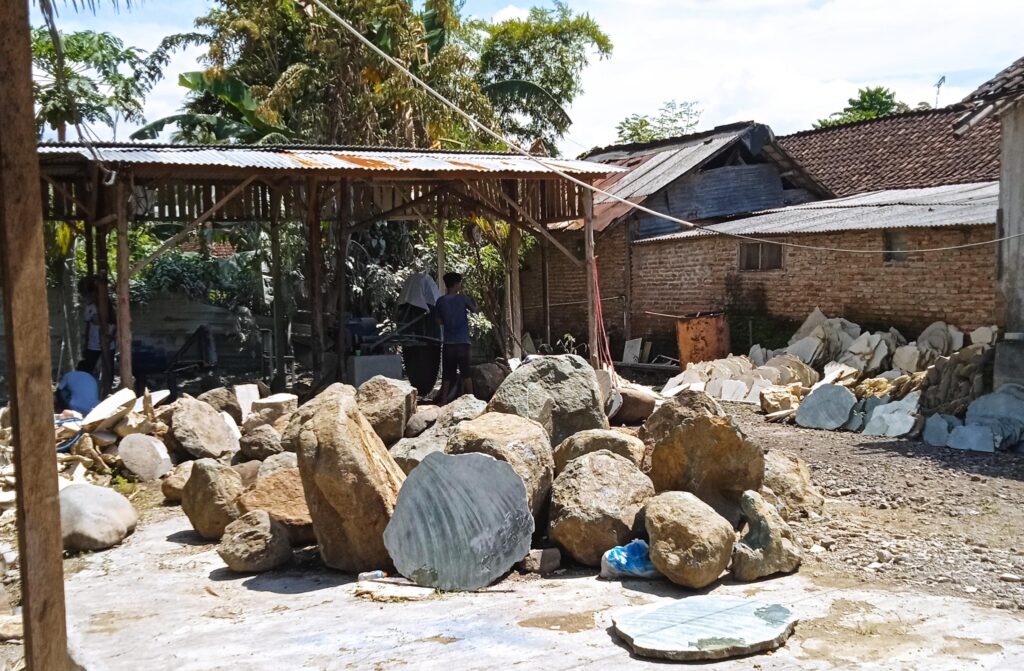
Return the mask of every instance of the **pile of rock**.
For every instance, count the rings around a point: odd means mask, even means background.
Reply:
[[[1009,450],[1024,446],[1024,387],[1007,383],[994,392],[977,398],[967,407],[964,419],[949,414],[935,413],[925,421],[923,438],[928,444],[972,451],[993,452],[999,449]]]

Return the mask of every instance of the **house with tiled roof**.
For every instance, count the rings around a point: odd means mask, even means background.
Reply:
[[[1006,337],[996,348],[994,382],[997,387],[1004,383],[1024,384],[1024,56],[982,85],[962,102],[966,110],[957,121],[955,131],[960,137],[971,138],[984,133],[986,125],[998,122],[1000,130],[1001,161],[999,211],[1000,219],[996,234],[1000,239],[997,256],[999,290],[1005,306],[1006,322]]]
[[[623,339],[642,337],[655,343],[655,350],[674,357],[676,317],[700,313],[726,311],[732,327],[733,350],[746,351],[751,341],[772,345],[765,337],[766,325],[800,320],[816,307],[872,327],[898,327],[912,340],[927,325],[940,319],[967,329],[1004,322],[1002,301],[996,291],[995,237],[999,195],[999,126],[994,120],[981,120],[974,132],[962,138],[952,131],[965,106],[907,113],[776,137],[762,145],[756,159],[742,155],[736,165],[717,166],[700,152],[714,149],[731,127],[645,146],[616,146],[590,153],[589,160],[611,161],[630,170],[607,179],[605,189],[631,202],[690,221],[696,228],[677,225],[598,194],[595,200],[598,268],[607,330]],[[554,267],[557,261],[540,246],[527,261],[522,277],[523,295],[549,296],[553,309],[546,315],[525,305],[524,325],[534,335],[550,332],[552,340],[580,330],[574,312],[585,293],[571,280],[579,271]],[[762,184],[738,180],[695,194],[683,185],[716,182],[699,168],[745,166],[743,173],[766,169],[770,164],[782,185],[776,203],[756,205]],[[561,234],[571,234],[578,224],[568,221]]]

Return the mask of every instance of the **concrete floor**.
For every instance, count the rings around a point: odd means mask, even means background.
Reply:
[[[355,582],[353,577],[322,569],[311,556],[294,568],[257,576],[238,576],[225,570],[212,545],[201,542],[178,509],[150,510],[140,528],[121,547],[69,561],[66,587],[72,646],[76,659],[89,670],[240,670],[437,669],[443,670],[521,668],[552,670],[650,668],[653,663],[632,657],[609,630],[611,610],[685,596],[689,593],[663,581],[600,582],[592,572],[567,574],[553,579],[515,576],[477,594],[441,594],[420,588]],[[714,591],[778,602],[794,610],[802,619],[787,645],[774,653],[717,663],[720,669],[992,669],[1024,668],[1024,615],[986,608],[959,599],[865,587],[864,583],[796,575],[752,584],[721,584]]]

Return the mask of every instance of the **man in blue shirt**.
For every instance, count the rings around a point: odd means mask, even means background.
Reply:
[[[470,376],[470,358],[469,313],[479,311],[472,298],[461,293],[463,277],[458,273],[449,272],[443,278],[447,293],[438,299],[435,305],[435,311],[438,322],[443,328],[442,371],[442,382],[438,404],[443,405],[447,402],[452,384],[462,378],[463,394],[472,394],[472,384]]]

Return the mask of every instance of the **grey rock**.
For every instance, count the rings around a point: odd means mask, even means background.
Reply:
[[[217,458],[237,452],[239,448],[239,441],[218,411],[207,403],[187,397],[183,397],[176,401],[171,428],[171,433],[177,445],[190,455],[198,459],[207,458]]]
[[[72,552],[104,550],[119,543],[134,530],[138,519],[137,514],[129,500],[112,489],[83,483],[65,486],[59,493],[61,530],[64,549]]]
[[[600,390],[594,369],[581,357],[574,355],[533,357],[510,374],[501,385],[488,405],[488,411],[515,414],[532,419],[544,425],[544,406],[551,401],[551,442],[557,445],[574,433],[588,429],[607,429],[609,425],[605,414]]]
[[[552,489],[549,537],[578,562],[590,566],[600,566],[602,555],[613,547],[626,544],[643,533],[643,520],[640,513],[645,503],[655,493],[653,483],[630,460],[602,449],[574,459],[555,480]]]
[[[224,387],[219,387],[205,392],[196,397],[197,400],[205,402],[212,406],[216,411],[228,413],[237,425],[241,425],[243,421],[242,409],[234,390]]]
[[[247,513],[227,525],[217,551],[229,569],[239,573],[260,573],[280,567],[291,560],[292,552],[287,531],[282,524],[275,520],[265,511],[259,510]]]
[[[962,426],[962,421],[958,418],[954,416],[941,414],[934,414],[927,418],[925,422],[923,434],[924,442],[931,446],[940,447],[946,446],[952,431],[958,426]]]
[[[131,472],[142,481],[150,481],[157,480],[172,469],[172,463],[168,452],[163,442],[157,438],[142,434],[132,434],[122,439],[118,447],[118,454],[125,468]]]
[[[493,362],[472,366],[471,375],[474,396],[484,401],[489,401],[509,374],[509,370],[501,364]]]
[[[252,485],[256,482],[262,462],[255,460],[246,460],[231,464],[232,469],[238,473],[242,481],[243,487],[248,487]]]
[[[920,391],[916,391],[909,394],[903,399],[877,406],[871,410],[867,418],[863,431],[864,435],[892,437],[897,437],[905,435],[913,430],[917,420],[916,413],[920,396]]]
[[[650,559],[658,571],[677,584],[699,590],[717,580],[729,563],[735,539],[733,525],[705,503],[689,492],[666,492],[649,499],[644,510],[646,527],[650,540]]]
[[[447,455],[436,452],[428,455],[409,476],[399,494],[393,515],[384,533],[384,542],[399,573],[420,585],[448,591],[471,591],[483,588],[497,580],[528,553],[534,525],[523,482],[510,465],[483,454]]]
[[[749,530],[733,548],[732,569],[733,576],[739,581],[751,581],[779,573],[790,573],[798,569],[802,559],[801,552],[798,542],[789,526],[782,518],[776,509],[767,503],[757,492],[749,491],[744,493],[742,500],[743,514],[747,521]]]
[[[991,431],[999,449],[1009,449],[1024,444],[1024,387],[1016,384],[1004,384],[994,392],[978,397],[968,406],[965,418],[965,424],[987,426]]]
[[[863,429],[866,419],[865,413],[854,410],[845,424],[841,428],[847,431],[856,432],[860,431]]]
[[[251,408],[253,413],[259,415],[263,415],[267,422],[272,423],[278,418],[289,414],[295,411],[298,407],[298,399],[297,395],[289,393],[278,393],[259,399],[253,401]]]
[[[716,660],[775,649],[781,646],[792,633],[798,621],[795,615],[782,605],[765,603],[734,596],[714,595],[699,595],[673,601],[625,609],[612,614],[614,630],[638,656],[677,661]]]
[[[848,388],[833,384],[823,384],[812,391],[803,399],[798,408],[795,419],[798,425],[807,428],[834,430],[839,428],[846,424],[856,403],[856,397]]]
[[[193,527],[202,537],[211,540],[217,540],[222,536],[226,526],[240,516],[236,501],[243,490],[242,477],[231,467],[220,463],[212,459],[201,459],[194,462],[191,474],[182,492],[182,508]]]
[[[445,451],[449,454],[483,453],[508,463],[523,480],[527,492],[528,504],[534,515],[539,515],[547,500],[552,483],[554,466],[551,445],[546,431],[535,421],[516,415],[493,412],[488,412],[475,419],[462,422],[457,426],[452,434]]]
[[[442,409],[440,406],[421,406],[410,419],[406,426],[404,437],[409,438],[414,438],[422,434],[435,423]]]
[[[283,452],[271,456],[264,460],[260,466],[257,475],[257,480],[268,476],[280,470],[284,470],[292,468],[298,468],[298,458],[296,454],[292,452]]]
[[[526,573],[535,573],[543,575],[550,574],[559,569],[561,565],[561,553],[558,548],[545,548],[543,549],[531,549],[527,556],[515,565],[517,570]]]
[[[406,382],[377,375],[368,380],[361,385],[356,396],[356,400],[360,410],[367,419],[386,446],[392,445],[403,437],[407,423],[416,411],[416,389]]]
[[[644,443],[639,438],[614,430],[593,429],[576,433],[565,440],[553,450],[555,475],[565,469],[569,462],[586,454],[604,450],[617,454],[625,458],[638,467],[642,464],[645,451]]]
[[[264,424],[254,427],[242,435],[239,443],[241,454],[249,459],[262,461],[273,455],[283,452],[280,433],[270,424]]]
[[[966,425],[956,427],[951,431],[946,444],[950,448],[969,451],[994,452],[997,440],[990,427],[982,425]]]
[[[414,438],[403,438],[390,449],[391,455],[407,475],[411,472],[428,453],[445,451],[450,437],[459,423],[479,417],[485,410],[487,404],[471,395],[465,395],[444,406],[438,413],[433,425]]]

